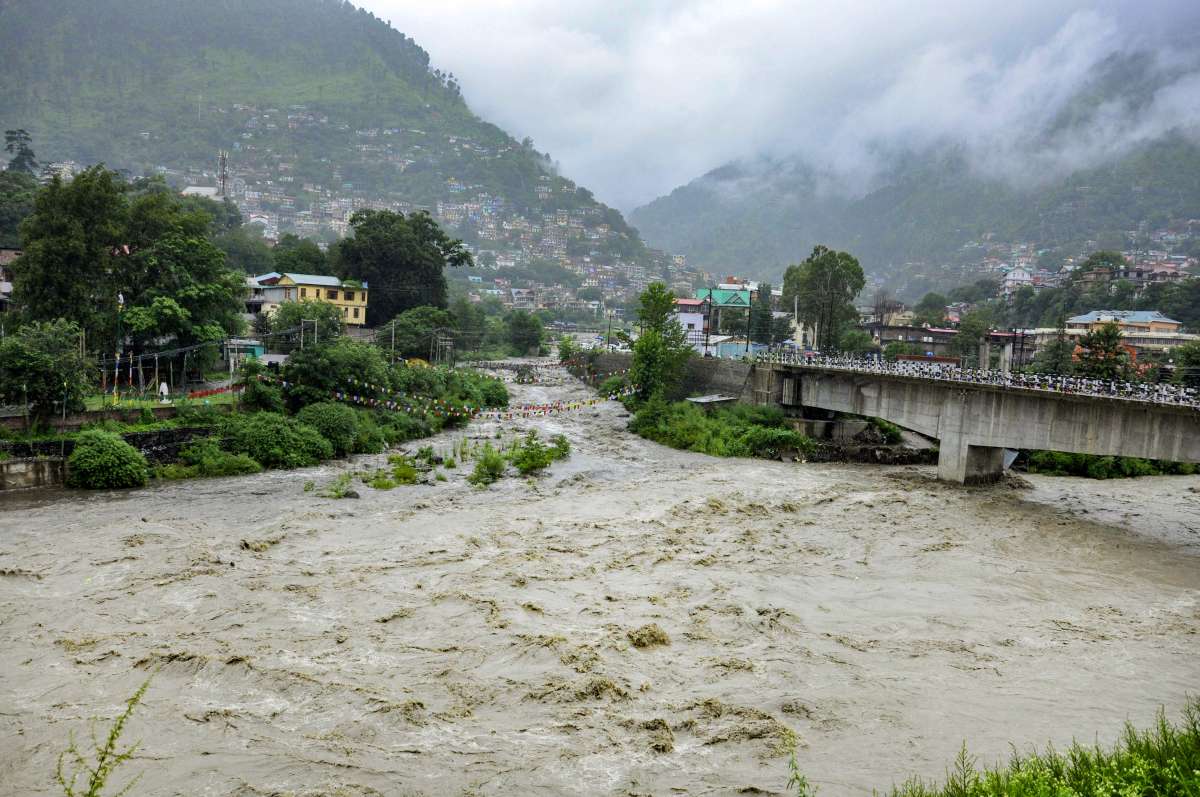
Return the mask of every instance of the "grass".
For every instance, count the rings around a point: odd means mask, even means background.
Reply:
[[[483,487],[493,483],[502,477],[507,466],[506,458],[489,443],[484,445],[477,458],[474,470],[467,480],[473,485]]]
[[[103,743],[97,743],[93,727],[92,739],[95,750],[95,762],[90,762],[79,749],[72,733],[67,749],[58,757],[55,774],[56,780],[66,797],[101,797],[115,770],[131,758],[138,748],[138,742],[122,751],[119,745],[127,723],[149,687],[150,683],[148,678],[126,703],[126,708],[113,723]],[[129,793],[140,778],[140,773],[116,793],[117,797]],[[77,790],[76,784],[86,775],[86,790]],[[70,772],[64,765],[69,762]]]
[[[941,784],[911,779],[887,793],[892,797],[1092,797],[1194,797],[1200,793],[1200,699],[1190,698],[1183,711],[1182,722],[1171,724],[1161,708],[1153,727],[1141,732],[1128,722],[1120,739],[1112,748],[1074,743],[1063,753],[1048,747],[1044,752],[1014,753],[1006,765],[980,769],[975,758],[968,753],[965,743]],[[794,750],[788,765],[792,775],[788,785],[799,797],[809,797],[814,791],[796,765]]]
[[[231,392],[225,392],[206,397],[202,399],[188,399],[177,396],[170,405],[161,403],[158,397],[148,398],[127,398],[122,396],[114,400],[113,394],[100,394],[86,397],[83,401],[87,412],[94,412],[115,409],[148,409],[175,406],[184,401],[190,401],[194,403],[223,404],[234,404],[236,399],[235,394]]]
[[[349,473],[342,473],[319,494],[323,497],[337,499],[343,499],[351,496],[351,494],[357,495],[352,489],[353,474]]]

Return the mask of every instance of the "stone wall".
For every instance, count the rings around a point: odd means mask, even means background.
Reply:
[[[143,410],[139,408],[114,408],[104,410],[68,415],[64,418],[58,415],[48,419],[48,427],[56,431],[78,431],[82,426],[110,420],[126,424],[134,424],[141,423]],[[147,407],[156,422],[175,417],[178,413],[178,408],[172,404],[152,407]],[[0,416],[0,428],[18,431],[26,429],[26,418],[22,415]],[[233,406],[228,404],[210,404],[209,407],[218,412],[229,412]]]
[[[176,461],[180,449],[194,438],[211,435],[213,430],[209,427],[182,427],[164,430],[125,434],[123,438],[142,453],[152,465]],[[68,458],[76,445],[72,439],[51,441],[0,441],[0,451],[15,459],[42,458]]]

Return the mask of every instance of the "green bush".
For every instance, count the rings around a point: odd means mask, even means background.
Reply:
[[[429,436],[433,433],[433,428],[425,416],[412,415],[401,412],[391,412],[381,417],[380,429],[388,445],[393,445]]]
[[[91,430],[80,433],[68,461],[68,486],[97,489],[138,487],[146,484],[148,477],[148,467],[143,455],[119,436],[109,432]]]
[[[333,456],[333,447],[316,429],[276,413],[260,412],[247,415],[237,414],[227,417],[221,425],[222,447],[235,454],[245,454],[260,463],[263,467],[287,469],[314,465]]]
[[[244,387],[238,402],[246,411],[265,411],[282,413],[285,408],[283,392],[280,387],[263,379],[268,373],[267,369],[256,360],[248,360],[241,368],[241,383]]]
[[[1102,456],[1046,451],[1032,451],[1029,455],[1026,467],[1029,472],[1052,476],[1077,476],[1095,479],[1125,478],[1169,474],[1189,475],[1196,472],[1196,467],[1190,463],[1181,463],[1128,457]]]
[[[262,466],[246,454],[234,454],[222,450],[214,438],[202,438],[193,441],[181,450],[180,457],[184,465],[192,467],[196,476],[211,477],[230,476],[257,473],[262,470]]]
[[[478,486],[485,486],[493,483],[503,476],[506,466],[506,462],[504,456],[494,448],[490,443],[486,443],[480,452],[474,470],[467,480],[472,484]]]
[[[362,409],[358,414],[357,432],[354,440],[353,453],[360,454],[377,454],[382,452],[386,449],[388,444],[384,432],[375,419],[374,415],[368,411]]]
[[[902,438],[902,429],[894,424],[879,418],[870,418],[869,421],[883,436],[886,443],[890,445],[894,445],[901,442]]]
[[[602,396],[608,396],[617,395],[623,392],[627,387],[627,381],[623,375],[614,374],[603,380],[597,388],[597,392]]]
[[[707,413],[688,402],[667,403],[658,395],[641,405],[630,424],[630,429],[641,436],[677,448],[718,456],[775,458],[788,449],[808,453],[813,447],[811,439],[785,426],[785,415],[778,408],[740,405]]]
[[[199,469],[195,467],[184,465],[180,463],[171,463],[164,465],[156,466],[153,471],[154,478],[162,480],[181,480],[195,478],[199,476]]]
[[[394,455],[387,458],[392,467],[392,477],[397,484],[401,484],[412,485],[417,483],[419,476],[419,472],[416,468],[413,460],[405,456],[399,455]]]
[[[543,444],[538,438],[536,430],[532,430],[518,443],[509,452],[508,459],[522,476],[527,476],[547,468],[554,460],[553,449]]]
[[[315,429],[331,444],[335,456],[341,457],[353,452],[358,434],[358,416],[354,409],[344,404],[333,402],[318,402],[304,407],[297,413],[296,420]]]

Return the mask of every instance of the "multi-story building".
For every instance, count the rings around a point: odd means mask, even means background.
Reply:
[[[320,301],[336,305],[342,312],[344,324],[355,326],[365,326],[368,301],[368,284],[325,275],[313,275],[273,272],[246,279],[251,294],[247,300],[247,309],[252,314],[271,314],[283,303],[301,301]]]

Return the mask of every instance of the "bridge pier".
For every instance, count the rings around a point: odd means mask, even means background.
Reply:
[[[1002,477],[1004,469],[1004,447],[970,445],[960,436],[948,436],[939,439],[938,470],[938,479],[963,484],[982,484],[996,482]]]

